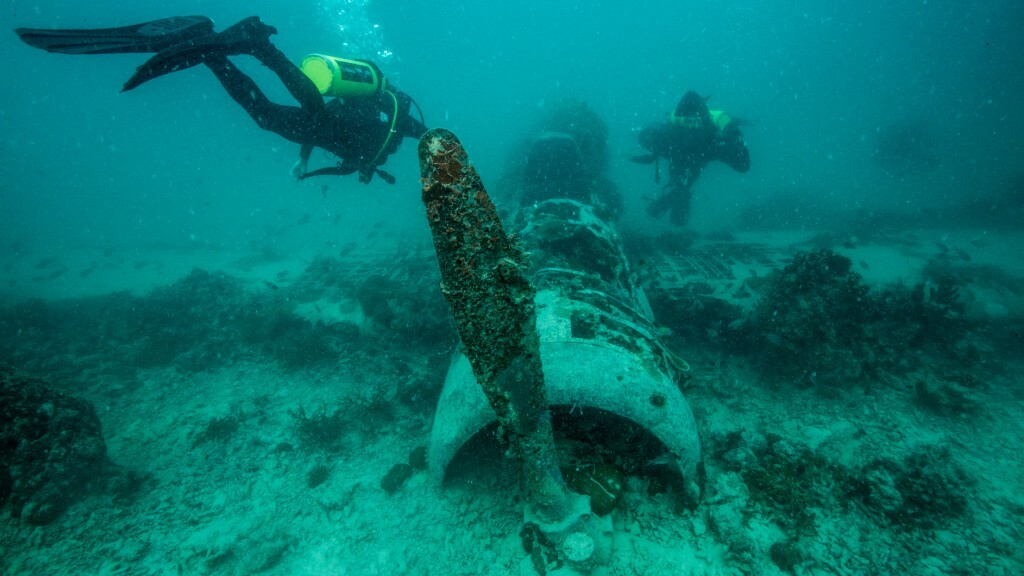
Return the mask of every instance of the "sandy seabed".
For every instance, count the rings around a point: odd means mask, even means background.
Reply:
[[[420,352],[387,339],[323,367],[290,371],[272,361],[253,356],[210,371],[186,372],[169,366],[140,369],[130,385],[69,390],[96,404],[112,461],[149,476],[133,502],[116,502],[104,494],[90,495],[48,526],[25,526],[5,513],[0,520],[0,570],[4,574],[395,574],[424,575],[530,574],[530,564],[521,542],[522,509],[506,471],[465,478],[441,488],[426,471],[418,471],[393,494],[382,489],[381,481],[391,468],[428,441],[433,414],[429,407],[401,404],[383,412],[352,406],[342,435],[332,447],[308,445],[296,433],[296,411],[336,406],[374,386],[400,387],[402,381],[443,378],[444,361],[417,357]],[[895,378],[871,391],[827,396],[796,388],[765,385],[743,359],[695,349],[681,349],[693,368],[684,391],[702,431],[707,457],[706,494],[696,510],[678,511],[670,494],[648,492],[648,479],[633,477],[612,517],[614,528],[612,560],[594,574],[625,575],[831,574],[1012,575],[1024,573],[1024,496],[1021,491],[1024,442],[1024,368],[1018,359],[1006,359],[980,392],[981,410],[955,415],[937,415],[913,401],[913,383]],[[923,450],[940,451],[966,473],[967,510],[932,527],[895,525],[850,502],[809,502],[805,517],[812,527],[797,529],[769,504],[755,503],[743,476],[716,451],[715,439],[746,432],[779,438],[828,462],[852,468],[882,457],[897,461]],[[138,257],[145,266],[129,263],[90,273],[88,287],[95,294],[127,288],[143,294],[150,287],[173,282],[192,266],[226,270],[259,288],[265,281],[287,286],[280,269],[302,270],[300,262],[240,266],[226,259],[205,262],[200,255],[155,253]],[[884,280],[885,269],[915,270],[915,254],[865,246],[856,249],[868,280]],[[71,273],[48,278],[29,263],[20,272],[29,286],[58,285],[97,257],[64,260]],[[800,555],[790,564],[778,557],[780,542],[799,542]],[[229,417],[238,425],[227,434],[210,434],[210,422]],[[327,297],[313,300],[319,313],[331,305],[340,313],[352,307]],[[71,287],[62,285],[40,295],[56,299],[76,297]],[[1012,250],[991,249],[992,257],[1011,267]],[[317,465],[329,471],[319,484],[309,479]],[[121,273],[136,285],[116,285]]]

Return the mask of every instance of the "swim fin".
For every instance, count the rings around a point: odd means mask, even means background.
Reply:
[[[276,28],[265,24],[256,15],[244,19],[220,32],[186,40],[160,51],[137,69],[135,73],[123,86],[122,92],[130,90],[154,78],[176,71],[188,68],[204,62],[208,57],[244,54],[256,54],[261,48],[270,46],[269,37],[277,32]]]
[[[34,47],[51,52],[70,54],[95,54],[157,52],[186,41],[213,33],[214,24],[212,20],[204,16],[178,16],[123,27],[99,29],[41,29],[19,28],[14,30],[24,42]]]

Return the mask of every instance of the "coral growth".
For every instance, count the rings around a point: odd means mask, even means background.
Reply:
[[[327,365],[337,362],[344,351],[359,346],[361,335],[358,325],[347,322],[338,322],[329,324],[322,322],[312,322],[289,313],[280,312],[267,323],[265,333],[261,333],[259,338],[254,338],[251,344],[260,346],[263,352],[274,358],[286,369],[296,370]]]
[[[212,417],[206,424],[202,431],[196,434],[192,447],[195,448],[209,442],[223,442],[231,438],[239,430],[241,423],[238,414],[230,414],[222,417]]]
[[[140,385],[139,370],[170,367],[187,374],[215,371],[252,357],[270,357],[287,371],[314,370],[338,362],[342,354],[358,351],[384,339],[402,338],[403,348],[450,348],[457,339],[445,302],[437,290],[424,290],[437,284],[430,274],[406,283],[389,280],[367,279],[359,292],[372,328],[366,334],[353,322],[311,321],[297,312],[297,303],[324,298],[351,298],[359,286],[339,281],[341,262],[332,258],[319,258],[290,286],[277,287],[273,290],[252,290],[241,280],[222,273],[195,269],[174,283],[141,297],[125,293],[55,302],[31,301],[0,310],[0,355],[31,373],[86,387],[102,381],[104,394],[122,393]]]
[[[796,254],[792,262],[775,275],[755,311],[750,330],[750,350],[763,374],[770,380],[823,390],[873,385],[883,373],[903,373],[922,367],[925,358],[934,366],[956,364],[961,368],[977,362],[981,356],[970,336],[971,325],[964,317],[964,307],[956,280],[949,277],[908,288],[896,285],[873,294],[858,273],[851,271],[850,259],[826,249]]]
[[[348,419],[340,407],[330,412],[325,404],[321,404],[314,412],[307,414],[305,408],[301,406],[289,413],[293,420],[295,432],[304,446],[317,449],[336,450],[343,434],[348,428]]]
[[[954,462],[948,449],[920,449],[899,462],[892,459],[878,459],[867,465],[859,476],[850,480],[849,487],[850,495],[859,499],[872,511],[882,516],[897,527],[930,529],[940,527],[952,520],[962,518],[968,511],[968,492],[971,482],[965,471]]]
[[[306,483],[308,488],[315,488],[323,484],[329,480],[331,473],[331,468],[324,464],[316,464],[306,473]]]
[[[764,373],[774,380],[792,381],[804,385],[820,385],[841,386],[861,378],[868,353],[868,336],[865,325],[871,314],[868,298],[868,288],[858,273],[851,272],[851,260],[828,250],[799,254],[775,278],[768,292],[759,303],[754,315],[755,337],[755,357]]]
[[[969,511],[970,477],[955,461],[947,448],[921,447],[899,460],[891,457],[878,458],[863,466],[848,466],[817,453],[806,446],[777,435],[740,430],[712,437],[712,458],[725,469],[738,473],[749,491],[746,515],[760,514],[770,518],[792,536],[813,536],[818,531],[818,517],[834,517],[844,514],[865,514],[879,525],[901,529],[935,529],[952,526],[966,517]],[[784,571],[792,558],[785,549],[774,550],[772,556]]]
[[[135,351],[134,364],[141,367],[150,367],[174,363],[187,372],[199,372],[235,359],[238,353],[237,346],[231,326],[251,320],[252,311],[261,309],[246,292],[240,281],[221,273],[211,273],[200,269],[196,269],[170,286],[156,290],[146,298],[137,300],[138,310],[133,337],[139,342]]]
[[[750,503],[755,510],[769,515],[782,526],[800,534],[811,534],[815,530],[816,516],[822,509],[837,506],[837,500],[833,488],[838,478],[847,475],[841,466],[829,462],[806,447],[794,444],[776,435],[765,435],[742,431],[714,437],[713,455],[729,469],[740,473],[750,492]]]
[[[436,282],[431,282],[431,289],[424,289],[424,284],[413,282],[403,282],[379,274],[369,276],[356,287],[355,294],[365,316],[370,321],[378,336],[384,338],[395,337],[424,345],[435,345],[455,342],[456,335],[448,306],[440,292],[436,288]]]

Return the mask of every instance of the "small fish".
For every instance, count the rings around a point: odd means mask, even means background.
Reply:
[[[263,280],[263,284],[268,288],[275,291],[279,290],[279,286],[267,280]]]
[[[81,278],[85,278],[93,273],[94,269],[93,267],[91,267],[81,270],[79,274]]]
[[[56,258],[48,257],[40,260],[35,264],[35,269],[39,270],[52,267],[58,264]]]
[[[47,279],[52,280],[57,278],[65,274],[66,270],[67,269],[61,268],[51,272],[47,277]]]
[[[339,256],[343,257],[349,254],[358,247],[358,242],[352,241],[342,246],[339,252]]]
[[[290,271],[288,270],[283,270],[279,272],[278,272],[275,277],[278,281],[284,280],[286,278],[290,275]]]
[[[965,261],[971,261],[972,257],[968,253],[962,249],[957,248],[953,251],[956,256]]]
[[[311,219],[311,217],[309,213],[304,213],[296,222],[297,225],[305,225],[309,223]]]

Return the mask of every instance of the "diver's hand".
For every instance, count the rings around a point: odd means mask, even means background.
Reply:
[[[297,180],[301,180],[308,170],[308,160],[300,158],[292,167],[290,173],[293,178]]]

